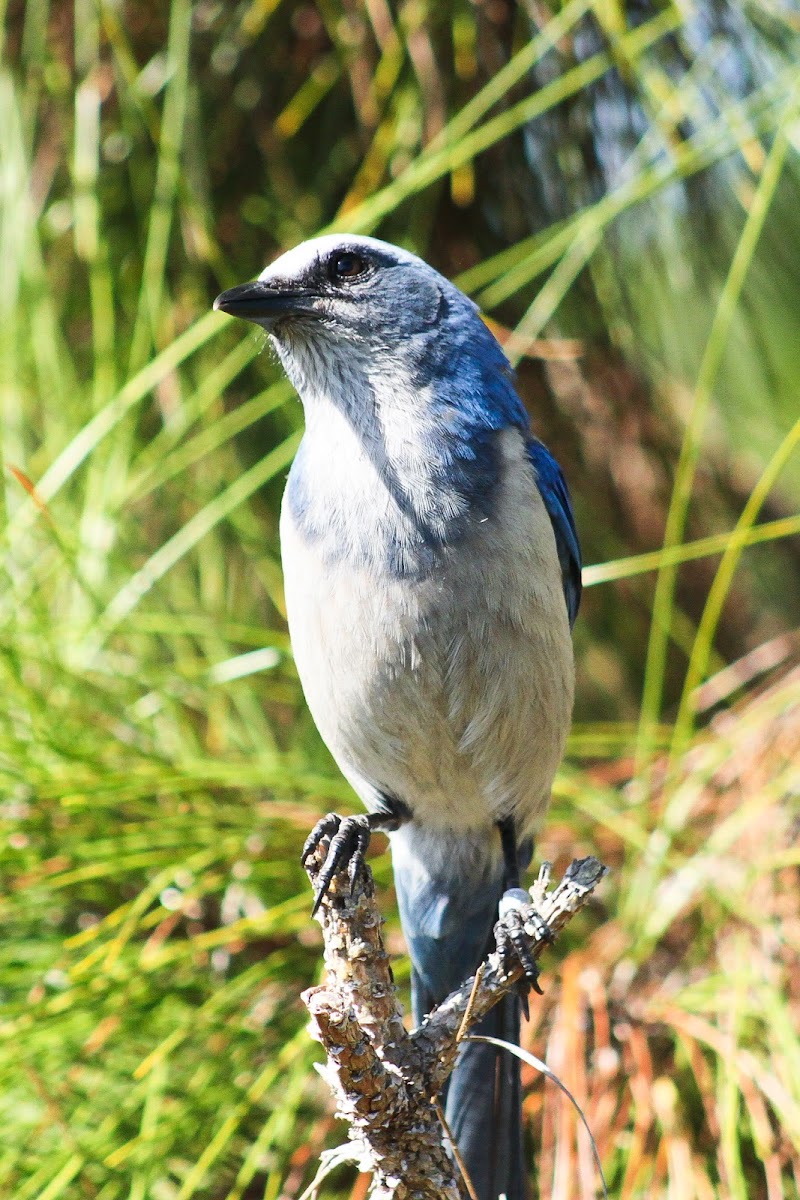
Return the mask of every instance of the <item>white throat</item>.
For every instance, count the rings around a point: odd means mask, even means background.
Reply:
[[[290,479],[289,502],[299,525],[336,548],[340,558],[342,548],[359,559],[389,550],[410,556],[422,541],[443,540],[450,524],[466,512],[466,501],[448,481],[443,465],[447,436],[440,413],[436,417],[426,389],[415,387],[409,376],[377,358],[368,363],[354,354],[345,370],[305,345],[303,355],[280,355],[305,405],[306,434]]]

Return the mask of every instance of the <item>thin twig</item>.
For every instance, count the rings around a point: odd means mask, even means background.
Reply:
[[[466,1034],[472,1023],[472,1013],[476,996],[484,973],[484,968],[482,963],[475,975],[470,997],[460,1026],[456,1036],[456,1043],[460,1042]]]
[[[435,1110],[449,1142],[449,1146],[454,1158],[464,1184],[471,1200],[478,1200],[476,1191],[468,1170],[454,1138],[445,1114],[438,1100],[435,1104]]]

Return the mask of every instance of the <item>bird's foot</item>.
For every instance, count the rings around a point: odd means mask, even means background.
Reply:
[[[346,873],[349,883],[349,890],[352,895],[358,875],[364,866],[366,853],[373,831],[394,832],[412,818],[412,811],[405,802],[387,792],[382,791],[375,794],[376,807],[367,814],[345,818],[333,813],[324,816],[317,823],[305,843],[301,856],[301,862],[310,875],[315,891],[315,899],[311,915],[316,913],[335,876],[340,873]],[[318,847],[326,840],[328,844],[322,867],[308,866]]]
[[[530,894],[522,888],[512,888],[505,892],[501,898],[499,908],[499,918],[494,931],[498,951],[507,970],[522,966],[523,976],[520,981],[523,1006],[527,1018],[527,994],[531,988],[539,994],[543,994],[538,982],[540,972],[531,950],[531,938],[552,942],[554,936],[548,925],[544,922],[531,902]]]
[[[352,894],[359,872],[363,866],[373,827],[369,814],[345,817],[330,813],[320,819],[305,842],[301,856],[301,864],[309,870],[315,894],[312,916],[316,913],[335,876],[340,873],[346,873],[349,883],[349,889]],[[324,861],[319,869],[309,868],[309,862],[320,844],[327,840],[328,844]]]

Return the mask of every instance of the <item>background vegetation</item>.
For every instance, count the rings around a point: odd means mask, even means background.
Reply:
[[[249,1200],[300,1195],[321,1149],[342,1139],[315,1071],[298,992],[317,978],[320,950],[297,850],[318,813],[353,803],[303,708],[284,626],[276,523],[283,478],[299,438],[300,410],[261,339],[208,310],[218,290],[253,277],[280,249],[329,226],[381,234],[418,250],[477,297],[516,364],[536,428],[565,464],[576,502],[590,585],[575,637],[580,675],[575,728],[539,853],[558,864],[593,850],[614,868],[601,902],[548,958],[546,996],[525,1036],[584,1104],[616,1197],[775,1199],[800,1196],[800,919],[798,830],[799,674],[791,629],[798,616],[800,209],[800,11],[790,2],[467,0],[195,0],[9,0],[4,9],[0,97],[0,363],[2,582],[0,593],[0,1195],[18,1200]],[[554,1088],[531,1076],[526,1107],[539,1196],[564,1200],[597,1194],[587,1143]],[[368,1182],[339,1172],[326,1192],[363,1196]],[[390,864],[380,853],[372,861],[391,913]],[[406,983],[401,940],[390,919],[399,982]]]

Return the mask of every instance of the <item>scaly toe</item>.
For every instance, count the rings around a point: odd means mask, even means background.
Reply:
[[[329,813],[318,820],[305,842],[300,857],[301,864],[304,868],[308,861],[324,838],[334,836],[343,819],[334,813]]]
[[[551,942],[553,936],[545,922],[540,918],[531,904],[529,894],[519,887],[508,891],[501,897],[499,908],[500,919],[494,928],[497,948],[508,970],[520,965],[524,973],[521,985],[525,988],[523,1006],[527,1009],[527,991],[531,988],[539,994],[543,994],[538,983],[539,971],[536,961],[531,951],[531,936]]]
[[[327,838],[329,842],[325,861],[312,880],[315,890],[315,898],[311,915],[315,915],[335,876],[342,872],[346,872],[352,894],[360,870],[363,865],[370,838],[371,829],[367,816],[342,818],[335,814],[330,814],[319,822],[307,841],[303,851],[304,864],[316,848]]]

